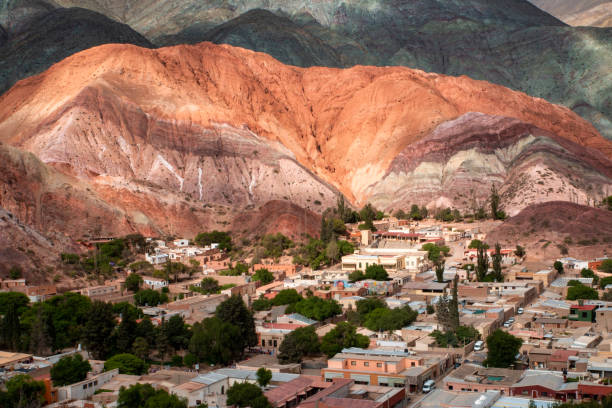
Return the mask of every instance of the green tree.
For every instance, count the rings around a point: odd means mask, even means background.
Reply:
[[[161,330],[165,332],[169,345],[176,350],[186,349],[189,342],[190,336],[190,332],[181,315],[174,315],[169,319],[163,322],[161,326]]]
[[[243,383],[236,382],[227,390],[227,406],[233,405],[239,407],[250,407],[255,408],[256,404],[258,408],[270,407],[270,405],[259,386],[247,382]]]
[[[232,324],[238,327],[240,331],[240,337],[234,340],[234,342],[239,344],[243,350],[246,347],[254,347],[257,343],[257,336],[255,330],[255,325],[252,314],[239,296],[233,296],[220,304],[216,309],[215,316],[221,320]]]
[[[272,302],[264,297],[263,296],[258,299],[252,302],[252,307],[254,311],[258,311],[269,310],[272,308]]]
[[[282,289],[272,300],[272,305],[276,306],[293,304],[298,302],[304,298],[294,289]]]
[[[205,362],[211,364],[220,364],[225,365],[237,359],[242,355],[244,347],[242,341],[238,341],[240,337],[240,329],[236,326],[228,322],[225,322],[215,317],[205,319],[200,323],[195,323],[191,331],[193,332],[189,345],[189,350],[194,356],[198,362]]]
[[[428,252],[428,259],[432,261],[432,262],[436,262],[440,260],[443,256],[447,256],[450,252],[450,248],[446,246],[439,246],[433,243],[428,243],[421,246],[421,250]]]
[[[521,258],[525,256],[526,254],[525,248],[519,245],[516,245],[516,248],[514,252],[517,257]]]
[[[502,260],[501,247],[499,243],[496,243],[495,247],[495,251],[492,256],[492,260],[493,276],[496,282],[503,282],[504,278],[502,272],[502,268],[501,264]]]
[[[202,293],[207,294],[211,294],[218,293],[220,290],[219,282],[215,279],[210,277],[207,277],[203,278],[200,285],[200,289]]]
[[[263,268],[258,270],[257,270],[252,277],[253,282],[254,281],[260,281],[262,285],[265,285],[274,281],[274,275],[267,269]]]
[[[581,284],[577,284],[579,285],[569,287],[568,290],[566,299],[569,300],[587,299],[598,300],[598,292],[594,289],[590,287]]]
[[[20,345],[20,335],[21,331],[19,314],[16,308],[15,304],[9,304],[6,312],[2,320],[2,339],[5,347],[11,350],[17,350]]]
[[[476,271],[476,277],[479,282],[484,281],[489,269],[489,261],[487,249],[487,246],[481,245],[477,250],[477,263],[475,273]]]
[[[134,296],[135,303],[139,306],[147,306],[151,307],[156,306],[160,304],[168,302],[168,297],[165,293],[161,293],[155,290],[151,289],[139,290]]]
[[[231,236],[226,232],[222,232],[214,230],[214,231],[206,233],[199,233],[194,239],[195,243],[200,246],[207,246],[215,243],[219,244],[219,249],[227,251],[231,251],[233,246]]]
[[[514,364],[516,354],[518,353],[523,341],[520,339],[502,330],[497,329],[486,339],[488,354],[486,359],[483,364],[490,367],[507,368]]]
[[[92,305],[90,316],[86,323],[84,328],[83,339],[88,351],[93,354],[94,358],[104,360],[109,354],[114,347],[109,340],[116,324],[115,318],[111,304],[99,301],[95,301]]]
[[[499,210],[500,201],[500,197],[494,184],[493,184],[491,188],[490,200],[491,210],[491,215],[494,220],[502,219],[505,218],[505,214],[503,214],[503,212]]]
[[[564,270],[563,263],[559,261],[556,261],[553,266],[557,271],[559,274],[563,274],[564,272]]]
[[[413,311],[408,305],[402,308],[388,309],[378,308],[369,313],[364,324],[367,328],[373,331],[387,331],[398,330],[409,325],[416,320],[418,313],[417,311]]]
[[[338,262],[340,258],[340,253],[338,245],[336,240],[332,240],[327,244],[326,251],[326,255],[329,260],[333,263]]]
[[[599,280],[599,284],[600,288],[604,289],[606,286],[612,284],[612,276],[608,276],[610,277],[606,277]]]
[[[131,273],[126,277],[125,284],[126,289],[133,292],[138,292],[143,282],[143,279],[139,274],[135,273]]]
[[[598,270],[602,271],[606,273],[612,273],[612,259],[606,259],[602,261],[602,263],[598,266]]]
[[[377,265],[373,264],[374,265],[368,265],[366,268],[365,274],[365,278],[368,279],[379,281],[385,281],[389,279],[388,277],[388,273],[386,271],[381,265]]]
[[[275,234],[268,234],[263,237],[261,241],[261,245],[264,249],[264,256],[268,258],[280,258],[284,254],[285,250],[292,248],[294,244],[290,239],[281,233]]]
[[[424,217],[420,208],[415,204],[414,203],[411,207],[410,214],[410,218],[413,220],[422,220]]]
[[[325,300],[315,296],[311,296],[287,307],[287,313],[297,312],[311,319],[322,321],[326,319],[342,313],[341,309],[337,302],[333,299]]]
[[[270,382],[272,378],[272,372],[264,367],[261,367],[256,371],[257,381],[260,387],[266,387]]]
[[[356,333],[356,328],[348,322],[341,322],[336,325],[336,327],[327,333],[326,333],[321,342],[321,351],[326,354],[329,358],[342,351],[343,348],[357,347],[362,348],[367,348],[369,345],[369,337]]]
[[[9,278],[12,279],[20,279],[23,275],[23,270],[18,266],[14,266],[9,269]]]
[[[279,348],[278,360],[283,364],[290,363],[300,363],[304,357],[318,352],[320,346],[318,337],[313,326],[307,326],[296,329],[289,333],[284,339]]]
[[[483,242],[477,239],[473,239],[470,243],[468,247],[470,249],[476,249],[483,245]]]
[[[373,311],[377,309],[387,309],[386,303],[380,299],[376,298],[366,298],[356,302],[356,309],[362,323],[366,320],[368,315]]]
[[[117,408],[187,408],[187,402],[173,394],[170,394],[166,391],[162,389],[155,390],[150,384],[135,384],[127,388],[121,386],[117,402]]]
[[[132,354],[126,353],[121,354],[117,354],[105,361],[104,367],[105,371],[109,371],[118,368],[120,374],[139,375],[145,374],[148,368],[146,362]]]
[[[27,310],[29,303],[29,298],[25,294],[18,292],[0,292],[0,315],[5,315],[10,307],[8,306],[13,306],[15,311],[20,315]]]
[[[435,261],[435,267],[436,281],[442,283],[440,282],[444,282],[444,278],[445,262],[443,259],[439,259],[436,263]]]
[[[360,270],[356,270],[352,272],[351,272],[348,277],[350,282],[357,282],[363,280],[367,279],[366,278],[365,274]]]
[[[595,272],[590,269],[584,268],[581,271],[581,277],[588,278],[592,278],[595,285],[597,285],[597,284],[599,280],[599,276],[594,273]]]
[[[63,357],[51,368],[50,373],[54,386],[58,387],[79,382],[85,379],[88,373],[91,369],[91,366],[87,360],[84,360],[81,354],[75,354],[72,356],[67,356]]]
[[[36,381],[27,375],[19,374],[8,380],[5,384],[6,391],[0,390],[0,406],[10,408],[38,408],[43,406],[44,400],[45,384],[41,381]]]
[[[136,337],[132,345],[132,350],[133,354],[139,358],[144,360],[149,356],[150,352],[150,347],[149,343],[146,338],[140,337]]]

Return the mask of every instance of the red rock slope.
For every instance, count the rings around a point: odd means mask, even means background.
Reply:
[[[284,65],[267,55],[232,47],[205,43],[152,50],[126,45],[106,45],[84,51],[56,64],[43,74],[21,81],[0,98],[0,141],[35,154],[46,165],[50,165],[76,180],[101,203],[98,207],[120,215],[122,227],[143,231],[192,232],[205,226],[222,228],[232,224],[237,211],[252,211],[270,201],[288,201],[315,211],[334,204],[338,189],[360,205],[373,193],[367,189],[386,175],[393,161],[406,147],[431,133],[436,126],[472,111],[517,118],[584,148],[598,149],[607,157],[612,156],[612,143],[603,139],[594,128],[568,109],[502,87],[464,77],[447,77],[399,67],[381,68],[360,66],[345,70],[324,68],[303,69]],[[89,211],[82,201],[73,204],[80,216]],[[13,189],[2,200],[15,202]],[[113,229],[114,224],[103,223],[103,228]]]

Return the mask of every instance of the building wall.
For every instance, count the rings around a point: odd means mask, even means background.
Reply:
[[[87,379],[81,382],[66,386],[58,389],[58,401],[71,400],[87,399],[94,395],[94,393],[113,378],[119,374],[118,368],[110,371],[104,372],[96,376]]]

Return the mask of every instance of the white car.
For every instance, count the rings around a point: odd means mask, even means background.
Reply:
[[[435,381],[434,381],[430,379],[424,382],[423,387],[422,389],[423,393],[428,393],[436,387]]]
[[[507,321],[502,325],[506,328],[510,328],[512,324],[512,322],[508,321]]]
[[[479,351],[483,350],[484,346],[484,341],[480,340],[476,342],[474,346],[474,351]]]
[[[517,311],[518,314],[522,314],[524,313],[524,309],[521,307],[519,307]]]

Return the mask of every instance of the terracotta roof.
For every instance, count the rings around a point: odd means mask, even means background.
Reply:
[[[558,349],[553,352],[551,356],[550,361],[557,361],[555,362],[563,361],[567,361],[570,356],[575,356],[579,353],[575,350],[568,350]]]
[[[311,385],[320,378],[313,376],[301,376],[297,378],[265,392],[265,396],[273,406],[281,405],[285,402],[293,399],[297,395],[303,393],[313,386]]]

